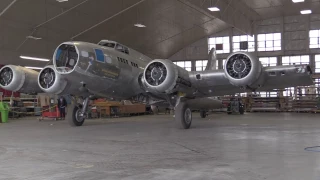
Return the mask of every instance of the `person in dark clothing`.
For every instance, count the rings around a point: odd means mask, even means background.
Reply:
[[[60,118],[63,119],[65,119],[65,111],[67,104],[67,103],[64,97],[61,96],[58,100],[58,106],[60,114]]]

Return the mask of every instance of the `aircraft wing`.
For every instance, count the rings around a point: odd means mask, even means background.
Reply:
[[[129,99],[135,98],[150,104],[160,101],[167,101],[170,105],[179,103],[181,97],[185,98],[189,101],[192,99],[224,95],[232,95],[236,93],[252,91],[264,91],[296,86],[305,86],[313,84],[311,77],[311,70],[309,65],[293,65],[285,66],[263,67],[257,57],[250,53],[244,52],[237,52],[233,53],[228,57],[223,70],[215,70],[217,61],[214,48],[209,54],[209,60],[205,71],[199,72],[189,72],[182,68],[176,65],[170,60],[165,59],[145,60],[142,54],[123,46],[127,51],[120,51],[112,47],[102,47],[101,45],[84,42],[65,42],[58,46],[53,56],[53,65],[46,66],[40,73],[22,67],[9,65],[4,67],[0,70],[0,87],[8,90],[29,93],[34,93],[43,92],[61,95],[70,94],[75,96],[90,97],[94,96],[99,97],[107,97],[114,100]],[[210,103],[214,101],[209,98],[202,100]],[[115,42],[110,42],[111,45],[115,46]]]
[[[39,72],[20,66],[10,65],[6,65],[0,69],[0,87],[7,90],[15,92],[19,92],[23,93],[34,94],[43,92],[40,88],[38,84],[37,77],[38,79]]]
[[[169,60],[155,60],[149,63],[145,69],[144,74],[144,80],[147,90],[159,94],[163,93],[168,94],[180,93],[182,97],[192,98],[228,95],[232,95],[236,93],[258,91],[265,91],[297,86],[305,86],[312,85],[313,81],[311,77],[312,72],[309,65],[291,65],[283,66],[263,67],[257,57],[250,53],[244,52],[235,52],[228,57],[223,70],[211,70],[212,64],[209,59],[208,70],[200,72],[189,72],[175,65]],[[213,61],[216,58],[212,58]]]
[[[31,93],[43,92],[60,95],[69,95],[82,98],[82,104],[73,104],[73,108],[68,119],[70,124],[74,126],[81,126],[85,119],[90,98],[106,97],[112,100],[122,100],[133,99],[150,104],[162,103],[167,102],[170,107],[175,107],[175,117],[178,127],[188,129],[192,121],[192,109],[200,110],[201,117],[205,117],[207,109],[221,107],[221,101],[209,97],[252,91],[264,91],[289,87],[313,85],[310,65],[298,65],[263,67],[257,57],[250,53],[244,52],[237,52],[230,54],[226,61],[223,70],[216,70],[216,57],[214,49],[211,51],[206,71],[198,72],[189,72],[167,59],[158,59],[152,60],[138,52],[112,41],[107,41],[106,45],[72,41],[60,44],[53,55],[53,65],[46,66],[39,73],[22,67],[9,65],[0,69],[0,86],[7,90]]]
[[[311,73],[310,67],[307,65],[291,65],[287,66],[262,67],[260,74],[255,76],[252,73],[253,79],[236,79],[227,75],[228,71],[222,70],[214,71],[194,72],[190,72],[190,79],[192,83],[198,90],[198,94],[201,96],[213,96],[232,95],[236,93],[248,92],[257,91],[268,91],[276,89],[281,89],[289,87],[302,86],[308,86],[313,84],[313,81],[310,75]]]

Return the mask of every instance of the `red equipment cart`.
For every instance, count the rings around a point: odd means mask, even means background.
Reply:
[[[50,108],[50,106],[43,106],[42,118],[41,116],[39,119],[39,121],[41,121],[45,118],[53,119],[53,120],[57,121],[60,116],[60,113],[58,108],[56,105],[54,108]],[[56,111],[51,111],[49,110],[53,109]]]

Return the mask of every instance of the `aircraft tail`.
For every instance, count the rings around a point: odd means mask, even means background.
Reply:
[[[207,66],[206,66],[205,70],[216,70],[216,64],[218,63],[216,55],[216,51],[215,48],[212,48],[209,53]]]

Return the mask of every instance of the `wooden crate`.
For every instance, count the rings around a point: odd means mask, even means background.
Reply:
[[[140,114],[145,113],[146,111],[146,105],[142,104],[123,105],[116,103],[111,103],[103,102],[105,103],[100,102],[98,103],[91,105],[97,108],[97,113],[98,113],[100,117],[106,117],[123,115]]]
[[[136,114],[145,113],[146,111],[146,105],[142,104],[134,104],[132,105],[125,105],[119,106],[120,114],[128,115],[132,114]]]

